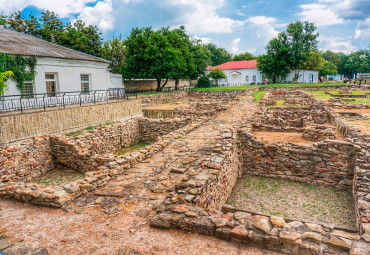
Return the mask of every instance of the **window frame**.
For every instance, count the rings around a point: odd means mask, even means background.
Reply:
[[[22,92],[21,91],[22,97],[23,98],[34,98],[34,80],[28,80],[24,82],[24,88]],[[25,93],[26,85],[26,84],[30,84],[31,86],[31,92],[29,93]]]
[[[81,93],[86,94],[88,94],[91,90],[91,74],[83,73],[81,73],[80,76],[80,83]],[[88,80],[87,81],[83,81],[82,78],[82,76],[87,76],[88,78]],[[83,88],[83,84],[86,84],[87,82],[87,90],[84,90]]]

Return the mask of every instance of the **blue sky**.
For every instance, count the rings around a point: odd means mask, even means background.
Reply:
[[[30,14],[38,16],[40,12],[47,9],[55,12],[66,22],[81,19],[89,24],[97,25],[102,32],[105,39],[120,35],[124,38],[128,35],[133,27],[151,26],[156,29],[165,26],[175,27],[185,25],[188,34],[205,42],[211,42],[235,54],[247,51],[258,55],[264,52],[265,47],[269,40],[285,29],[288,23],[298,20],[306,20],[316,23],[320,35],[319,49],[324,50],[330,50],[348,53],[354,50],[368,47],[370,43],[370,0],[257,0],[119,0],[29,0],[25,1],[15,0],[0,0],[0,14],[7,14],[21,9],[25,15]]]

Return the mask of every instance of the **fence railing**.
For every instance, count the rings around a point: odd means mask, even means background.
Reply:
[[[137,88],[124,88],[122,89],[99,90],[85,91],[66,92],[46,93],[28,94],[0,96],[0,112],[18,111],[22,111],[29,109],[38,109],[42,108],[44,109],[54,107],[65,107],[69,105],[80,105],[89,103],[110,102],[108,101],[127,100],[133,97],[137,97]]]
[[[174,87],[165,87],[159,92],[164,93],[169,93],[179,91],[188,91],[194,88],[195,87],[179,87],[176,91],[176,88]],[[153,93],[158,92],[154,89],[138,89],[137,92],[140,93]]]

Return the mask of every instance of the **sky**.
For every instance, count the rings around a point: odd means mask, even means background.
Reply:
[[[231,0],[95,0],[0,0],[0,14],[6,15],[19,10],[25,15],[32,14],[39,17],[41,11],[48,10],[56,12],[62,20],[66,22],[80,19],[89,24],[96,25],[100,30],[104,39],[121,36],[125,39],[133,27],[151,27],[155,29],[169,26],[173,28],[184,25],[188,34],[206,43],[210,42],[226,49],[233,54],[237,54],[247,51],[256,55],[263,54],[268,41],[286,29],[287,25],[298,20],[314,22],[319,33],[319,50],[349,53],[359,49],[369,48],[370,42],[370,0]]]

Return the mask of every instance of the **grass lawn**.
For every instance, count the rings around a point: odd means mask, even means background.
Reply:
[[[313,95],[314,95],[314,97],[322,99],[329,99],[333,97],[328,94],[327,93],[326,95],[324,90],[317,90],[315,91],[306,91],[308,92]],[[369,100],[362,98],[355,98],[355,101],[349,101],[344,103],[351,104],[370,104],[370,100]],[[368,90],[354,90],[352,94],[353,95],[357,95],[365,93],[370,93],[370,91]],[[335,94],[339,94],[339,90],[332,90],[331,93]]]
[[[230,205],[256,212],[280,216],[287,218],[332,224],[344,226],[355,226],[354,200],[350,191],[324,186],[271,178],[247,176],[239,180],[235,186],[227,202]]]
[[[258,91],[250,95],[253,96],[255,99],[255,103],[258,103],[262,97],[266,94],[267,91]]]

